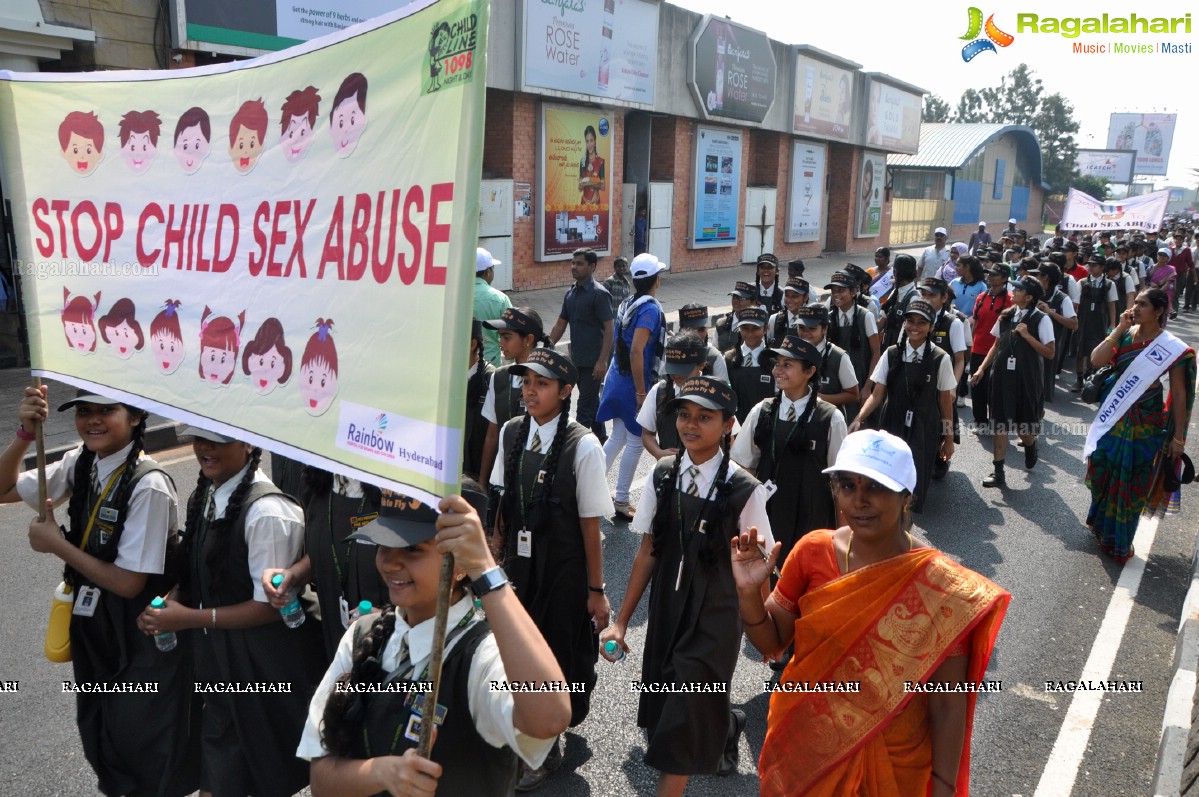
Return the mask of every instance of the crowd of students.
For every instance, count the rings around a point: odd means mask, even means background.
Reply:
[[[82,445],[48,469],[47,520],[30,523],[32,548],[59,557],[76,598],[70,629],[75,681],[157,683],[155,698],[116,692],[77,694],[77,720],[85,754],[105,795],[290,795],[310,783],[315,794],[508,794],[540,787],[563,759],[559,735],[588,717],[601,646],[608,659],[629,651],[627,627],[646,590],[651,590],[641,673],[643,689],[636,722],[647,732],[644,761],[659,772],[658,795],[682,794],[691,775],[734,773],[746,715],[730,703],[728,691],[745,633],[786,685],[854,674],[817,642],[869,649],[920,682],[972,683],[983,673],[1009,596],[994,584],[916,542],[909,530],[960,443],[958,412],[972,396],[975,424],[993,436],[995,469],[983,486],[1004,487],[1007,438],[1020,436],[1027,468],[1037,464],[1039,423],[1059,372],[1074,363],[1078,390],[1112,332],[1139,342],[1133,321],[1156,333],[1194,280],[1194,269],[1172,267],[1190,236],[1181,229],[1165,240],[1026,240],[1021,231],[950,259],[956,272],[919,278],[916,258],[879,249],[869,270],[848,266],[831,277],[819,302],[800,262],[759,257],[755,279],[733,285],[731,313],[713,320],[703,305],[684,305],[671,335],[657,293],[668,265],[644,252],[598,284],[594,252],[575,252],[572,285],[550,334],[534,310],[490,301],[472,328],[463,492],[432,506],[273,456],[273,480],[259,469],[262,450],[211,430],[189,427],[199,475],[182,512],[172,479],[142,452],[145,411],[84,391],[58,409],[73,410]],[[760,770],[763,794],[853,793],[866,757],[892,756],[895,774],[869,774],[895,793],[966,794],[969,783],[968,729],[975,702],[909,694],[887,680],[867,700],[774,695]],[[35,427],[50,411],[46,388],[27,389],[15,438],[0,456],[0,501],[37,503],[36,475],[18,471]],[[427,680],[441,553],[457,557],[440,697],[428,708],[415,687]],[[641,540],[616,617],[608,598],[599,521],[616,515]],[[916,651],[904,624],[953,614]],[[837,725],[850,705],[871,733],[864,749]],[[421,723],[430,712],[439,736],[429,760],[415,753]],[[1186,401],[1167,402],[1175,435],[1186,428],[1195,379]],[[634,506],[631,484],[643,451],[656,461]],[[843,589],[866,609],[851,616],[825,598]],[[195,689],[196,684],[274,684],[289,689]],[[563,685],[563,689],[487,689],[491,682]],[[477,270],[483,283],[495,259],[480,249]],[[570,355],[551,347],[570,327]],[[52,508],[67,501],[67,524],[60,529]],[[1106,507],[1091,518],[1100,539]],[[809,744],[810,734],[826,734],[826,747]],[[619,458],[615,493],[607,484]]]

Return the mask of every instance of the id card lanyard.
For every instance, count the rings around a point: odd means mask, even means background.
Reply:
[[[677,573],[675,587],[676,592],[680,589],[682,581],[686,556],[686,550],[683,531],[685,523],[682,508],[682,498],[679,489],[680,485],[676,483],[675,492],[678,536],[680,548],[680,560]],[[705,522],[703,517],[711,503],[711,499],[716,487],[716,479],[713,479],[704,498],[704,505],[697,516],[687,537],[688,540],[693,539],[696,533],[703,530]]]
[[[80,550],[86,551],[88,541],[98,515],[107,498],[128,465],[122,463],[110,477],[104,489],[94,503],[81,541],[78,546]],[[90,502],[92,488],[90,482],[88,491]]]

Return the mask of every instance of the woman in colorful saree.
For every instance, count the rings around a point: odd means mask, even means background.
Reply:
[[[772,594],[763,604],[761,588],[780,553],[778,544],[764,559],[754,530],[732,539],[731,552],[743,625],[750,640],[763,654],[776,655],[794,642],[794,654],[771,697],[766,736],[759,763],[760,794],[814,797],[892,797],[968,795],[970,741],[977,685],[981,683],[1010,595],[1001,588],[934,549],[920,545],[903,529],[917,475],[911,451],[902,439],[881,431],[866,430],[847,435],[829,472],[838,512],[848,526],[809,533],[791,550]]]
[[[1196,374],[1195,351],[1164,329],[1170,308],[1170,297],[1163,289],[1150,288],[1137,295],[1132,308],[1121,314],[1117,327],[1091,353],[1091,363],[1098,368],[1114,361],[1115,372],[1105,380],[1097,414],[1084,447],[1084,458],[1089,458],[1085,480],[1093,496],[1086,521],[1104,552],[1122,564],[1135,554],[1132,543],[1141,514],[1165,513],[1172,497],[1163,486],[1166,472],[1182,453],[1195,394]],[[1168,373],[1169,394],[1164,401],[1160,378]]]

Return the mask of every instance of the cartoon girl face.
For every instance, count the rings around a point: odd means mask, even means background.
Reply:
[[[131,132],[126,142],[121,148],[121,154],[127,166],[136,173],[144,172],[149,168],[157,153],[156,145],[152,140],[149,132],[141,133]]]
[[[86,138],[72,131],[68,144],[62,151],[62,156],[75,172],[81,175],[90,175],[100,163],[101,153],[92,138]]]
[[[108,341],[115,353],[122,359],[129,359],[137,349],[139,341],[137,334],[125,320],[107,330]]]
[[[97,334],[92,323],[84,321],[69,321],[64,323],[66,337],[72,349],[85,354],[93,351],[96,344]]]
[[[313,139],[313,131],[307,114],[292,115],[287,128],[282,137],[280,144],[283,149],[285,158],[290,163],[295,163],[302,159]]]
[[[204,346],[201,350],[200,370],[203,380],[211,387],[217,388],[222,387],[230,380],[236,365],[237,352],[233,350],[208,346]]]
[[[185,129],[179,136],[174,148],[175,157],[185,174],[193,174],[197,172],[210,152],[210,143],[203,133],[200,125],[196,124]]]
[[[182,364],[184,357],[183,342],[168,331],[151,336],[151,349],[158,368],[164,374],[174,373]]]
[[[364,129],[366,122],[365,114],[360,107],[356,95],[346,99],[335,109],[330,126],[330,131],[334,141],[336,154],[341,157],[348,156],[354,149]]]
[[[247,361],[247,365],[251,382],[254,389],[259,395],[266,395],[272,392],[281,382],[286,369],[285,359],[275,346],[260,354],[252,354]]]
[[[229,150],[230,157],[236,170],[241,173],[247,173],[253,169],[261,152],[262,143],[259,139],[257,132],[243,125],[238,128],[233,144]]]
[[[305,404],[305,409],[310,415],[319,416],[328,410],[337,392],[337,374],[321,359],[315,359],[300,368],[300,392]]]

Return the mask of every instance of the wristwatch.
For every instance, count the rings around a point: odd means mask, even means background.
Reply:
[[[508,580],[504,571],[500,566],[496,565],[483,572],[478,579],[473,580],[470,587],[476,598],[481,598],[491,592],[509,584]]]

